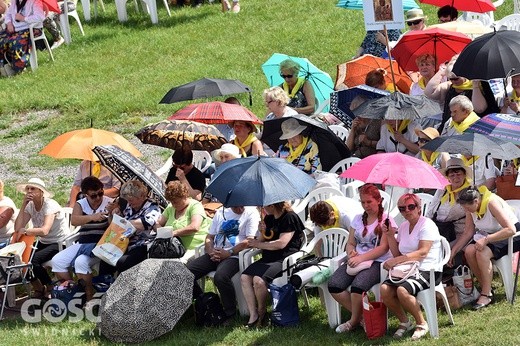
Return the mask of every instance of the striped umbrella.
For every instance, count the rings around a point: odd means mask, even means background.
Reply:
[[[224,103],[224,102],[213,101],[204,103],[192,104],[181,109],[168,118],[168,120],[186,120],[195,121],[208,124],[226,124],[233,121],[244,121],[251,122],[255,124],[262,124],[262,121],[248,109],[240,105]]]
[[[511,114],[492,113],[478,120],[468,128],[467,132],[473,132],[487,135],[507,141],[511,142],[517,145],[520,145],[520,118]]]

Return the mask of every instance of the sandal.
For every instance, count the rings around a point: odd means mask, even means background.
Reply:
[[[350,320],[346,322],[337,326],[336,330],[335,328],[336,333],[342,333],[351,331],[357,327],[357,325],[353,325],[350,321]]]
[[[486,295],[481,293],[477,302],[473,305],[473,309],[476,310],[486,307],[494,302],[493,295],[493,294]],[[487,303],[478,303],[478,300],[480,300],[481,297],[484,297],[489,299]]]
[[[429,328],[427,323],[420,325],[416,325],[415,330],[411,338],[414,341],[419,339],[426,335],[429,331]]]
[[[240,11],[240,6],[238,1],[234,1],[233,3],[232,12],[235,13],[239,13]]]
[[[413,329],[413,326],[409,319],[407,322],[401,322],[398,327],[393,336],[395,338],[402,338],[406,332],[407,332]]]
[[[222,8],[222,12],[227,12],[231,9],[231,5],[229,4],[228,0],[221,0]]]

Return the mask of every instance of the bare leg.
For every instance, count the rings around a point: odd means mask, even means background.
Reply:
[[[342,291],[344,292],[336,293],[331,293],[331,296],[343,307],[348,311],[352,311],[352,307],[351,296],[350,292],[346,291]]]
[[[241,277],[241,285],[243,294],[246,301],[249,312],[249,318],[248,323],[252,323],[257,320],[258,314],[256,304],[255,292],[253,286],[253,277],[248,275],[243,274]]]
[[[398,298],[397,291],[397,287],[391,286],[382,283],[381,288],[381,296],[384,303],[389,310],[393,312],[401,323],[405,323],[409,321],[405,311],[404,311],[402,306]]]
[[[86,301],[90,301],[93,298],[94,294],[94,289],[92,283],[92,274],[81,274],[77,273],[77,275],[78,279],[82,279],[83,280],[85,285]]]
[[[69,272],[57,272],[55,273],[54,273],[59,280],[62,281],[72,280],[72,278]]]
[[[267,286],[265,282],[261,277],[255,276],[253,279],[253,285],[257,303],[258,303],[258,315],[262,318],[265,314],[267,309],[266,308],[266,304],[268,293]]]
[[[411,313],[415,320],[416,324],[421,325],[425,324],[426,322],[421,311],[420,306],[416,298],[410,294],[408,292],[405,288],[401,287],[397,287],[397,296],[404,310]]]
[[[350,321],[353,326],[359,324],[362,318],[362,295],[357,293],[352,293],[350,294],[351,298],[351,311],[352,313]]]
[[[476,259],[479,270],[480,277],[479,281],[481,288],[481,295],[491,296],[491,283],[493,274],[492,267],[491,259],[493,255],[490,248],[486,246],[483,250],[476,252]],[[485,304],[489,302],[491,298],[480,296],[477,302],[479,304]]]

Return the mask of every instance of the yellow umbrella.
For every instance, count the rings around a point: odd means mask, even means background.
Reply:
[[[93,161],[99,160],[92,150],[95,146],[112,145],[117,146],[129,152],[135,156],[143,156],[136,147],[126,139],[117,133],[93,128],[75,130],[63,134],[57,137],[44,147],[39,153],[50,156],[54,158],[74,158]]]
[[[435,27],[450,31],[462,33],[467,35],[474,39],[479,36],[492,31],[492,28],[486,27],[481,23],[479,22],[454,21],[453,21],[449,22],[439,24],[431,25],[430,24],[429,28],[433,28]]]

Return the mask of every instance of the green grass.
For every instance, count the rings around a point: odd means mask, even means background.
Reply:
[[[219,4],[198,8],[172,9],[172,18],[168,17],[162,3],[158,1],[160,25],[151,25],[148,15],[136,14],[130,1],[127,6],[130,20],[125,24],[118,23],[114,2],[106,1],[107,13],[102,12],[89,23],[83,22],[86,36],[81,36],[75,23],[71,22],[73,43],[55,50],[55,63],[50,62],[46,52],[38,52],[40,69],[35,73],[29,72],[11,79],[0,79],[0,147],[9,143],[19,143],[29,163],[7,159],[1,150],[0,165],[22,177],[35,173],[45,179],[45,172],[51,169],[78,165],[74,160],[55,160],[37,155],[41,147],[25,144],[34,141],[42,146],[61,133],[75,129],[89,127],[92,120],[94,127],[115,130],[129,137],[145,123],[162,120],[190,102],[159,106],[158,101],[171,87],[204,77],[239,79],[253,88],[253,112],[262,118],[265,113],[261,93],[268,85],[260,66],[275,52],[305,57],[336,79],[336,65],[351,59],[365,35],[362,12],[335,8],[336,0],[289,0],[283,1],[243,0],[241,14],[221,14]],[[361,330],[339,336],[327,326],[325,310],[319,306],[319,298],[313,297],[310,309],[302,308],[302,325],[296,328],[272,328],[256,331],[244,331],[239,320],[234,327],[210,329],[195,328],[192,313],[187,313],[173,332],[150,344],[203,345],[270,345],[411,344],[409,340],[395,341],[389,336],[369,343]],[[412,344],[463,345],[519,345],[520,339],[515,329],[520,321],[518,308],[505,302],[501,281],[493,283],[498,289],[498,303],[480,312],[461,310],[455,313],[455,326],[449,326],[446,314],[440,313],[440,340],[429,339]],[[0,321],[0,345],[30,344],[39,345],[95,345],[108,344],[107,340],[94,331],[94,325],[88,322],[27,324],[20,320]],[[60,203],[65,203],[72,177],[61,175],[50,186]],[[6,194],[20,203],[22,197],[14,191],[15,181],[6,181]],[[512,12],[512,1],[507,1],[496,14],[497,19]],[[430,24],[435,21],[435,7],[424,5]],[[53,110],[50,117],[42,119],[37,116],[37,111]],[[248,95],[238,95],[243,104],[248,104]],[[391,331],[397,327],[397,321],[391,317]],[[157,148],[165,157],[169,151]]]

